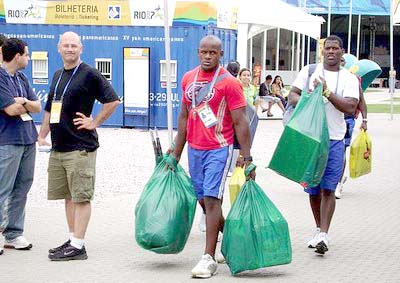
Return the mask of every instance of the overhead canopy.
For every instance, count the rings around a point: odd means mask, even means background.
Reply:
[[[321,29],[321,25],[325,20],[321,17],[315,16],[308,14],[299,8],[293,6],[278,0],[261,1],[257,0],[246,0],[244,1],[240,1],[238,7],[238,20],[239,24],[249,24],[249,37],[272,27],[277,27],[301,33],[316,39],[320,37]]]
[[[279,0],[260,1],[258,0],[241,0],[238,4],[238,29],[237,52],[237,60],[246,67],[247,57],[247,40],[253,36],[259,33],[272,28],[280,28],[301,33],[316,39],[320,38],[321,26],[324,21],[322,17],[310,15],[299,8],[290,5]]]

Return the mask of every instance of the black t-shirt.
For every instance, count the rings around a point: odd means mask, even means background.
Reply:
[[[48,98],[45,107],[46,111],[51,112],[51,105],[53,100],[60,100],[65,87],[67,86],[62,102],[62,107],[60,119],[60,123],[56,124],[50,124],[52,145],[54,150],[62,152],[68,152],[76,150],[81,150],[94,151],[99,147],[98,138],[96,130],[78,130],[73,123],[73,119],[77,117],[75,112],[81,112],[86,116],[90,116],[92,112],[95,100],[99,100],[102,104],[119,100],[118,96],[110,84],[99,71],[82,62],[73,76],[74,69],[69,70],[61,69],[54,74]],[[55,99],[54,98],[55,87],[61,75],[62,75],[56,91]],[[66,85],[70,79],[69,86]]]
[[[265,83],[265,82],[261,84],[259,90],[259,96],[267,96],[271,94],[270,86],[267,86]]]

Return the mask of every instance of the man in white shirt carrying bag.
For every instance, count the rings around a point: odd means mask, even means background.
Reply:
[[[316,225],[316,229],[313,237],[308,243],[308,248],[315,248],[315,252],[322,255],[329,250],[329,243],[327,235],[331,221],[335,208],[335,190],[341,177],[345,151],[344,138],[346,131],[346,126],[344,118],[344,113],[353,113],[357,106],[359,98],[359,83],[356,77],[347,70],[340,67],[340,61],[343,54],[343,44],[341,39],[334,34],[325,39],[323,50],[323,63],[305,66],[300,72],[293,84],[289,97],[289,104],[295,106],[300,98],[301,92],[304,89],[312,90],[315,86],[321,83],[323,86],[323,92],[330,139],[330,145],[327,165],[321,181],[318,186],[304,189],[309,195],[311,207]],[[314,72],[310,72],[309,68],[314,68]]]

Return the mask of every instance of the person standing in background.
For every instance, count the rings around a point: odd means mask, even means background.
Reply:
[[[27,77],[19,71],[28,66],[29,58],[29,50],[27,44],[20,39],[12,38],[5,40],[0,38],[3,42],[1,47],[3,64],[0,69],[0,231],[2,235],[0,239],[0,254],[3,254],[3,235],[5,239],[4,247],[20,250],[28,250],[32,248],[32,244],[24,237],[24,225],[27,196],[33,182],[35,163],[37,131],[30,113],[37,113],[41,111],[41,104],[30,86]]]
[[[242,68],[239,72],[239,79],[241,83],[242,87],[247,103],[251,105],[252,106],[254,106],[257,94],[257,90],[255,86],[251,84],[251,73],[249,69],[247,68]]]
[[[49,250],[48,258],[52,261],[85,260],[87,256],[84,239],[91,215],[91,203],[94,193],[95,179],[96,153],[99,146],[98,137],[96,130],[114,111],[119,104],[119,98],[110,84],[99,71],[82,62],[80,57],[82,53],[83,47],[78,34],[71,32],[65,32],[60,38],[58,49],[65,66],[54,74],[45,108],[44,116],[38,139],[39,146],[50,145],[46,140],[46,136],[51,132],[52,149],[49,160],[48,169],[48,200],[65,199],[66,216],[69,232],[68,240],[60,246]],[[103,108],[94,119],[91,114],[96,99],[103,104]]]

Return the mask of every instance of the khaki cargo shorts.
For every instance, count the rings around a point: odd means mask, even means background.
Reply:
[[[50,155],[48,167],[48,200],[68,199],[72,199],[73,202],[84,202],[92,200],[94,195],[95,175],[96,151],[92,152],[82,151],[76,150],[78,151],[66,152],[62,152],[52,151]]]

